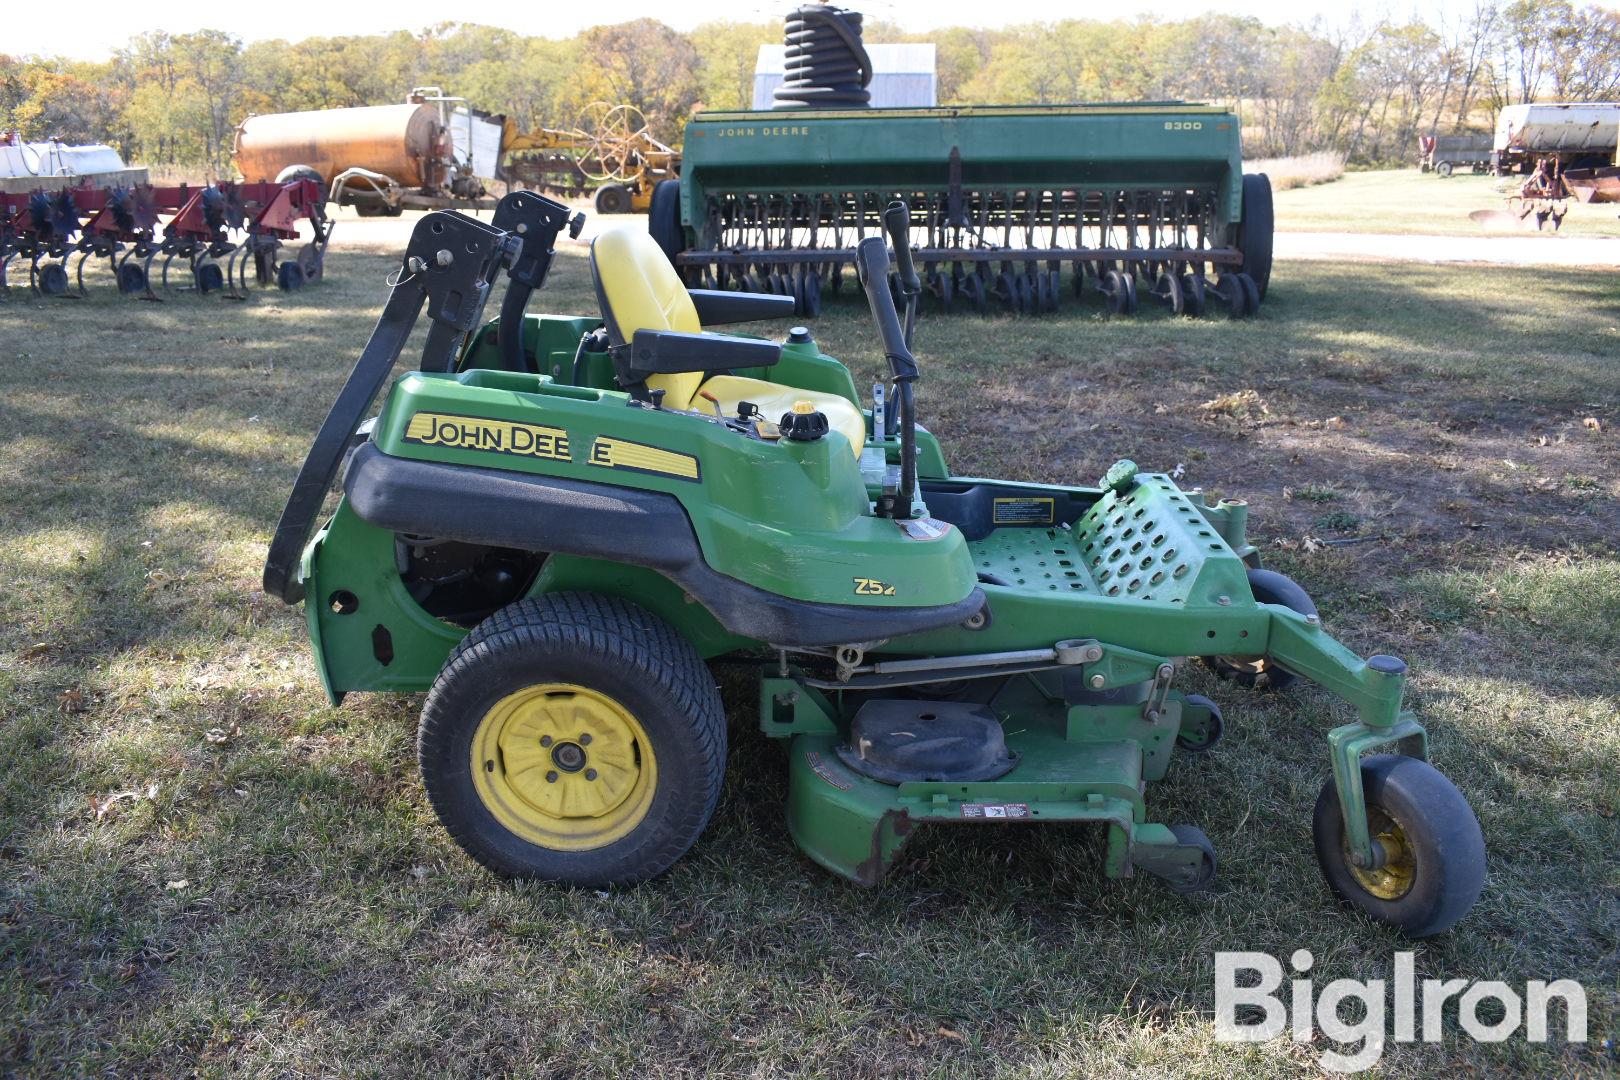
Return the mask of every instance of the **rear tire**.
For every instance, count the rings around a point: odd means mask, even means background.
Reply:
[[[1252,174],[1243,176],[1242,195],[1242,217],[1239,227],[1238,247],[1245,257],[1240,269],[1254,280],[1261,301],[1266,297],[1273,260],[1274,212],[1272,188],[1267,174]]]
[[[594,886],[644,881],[665,871],[698,840],[718,800],[725,767],[726,725],[720,697],[701,657],[668,623],[626,600],[587,593],[558,593],[510,604],[477,626],[451,655],[427,698],[419,730],[418,755],[427,796],[452,839],[496,874]]]
[[[628,213],[632,206],[632,198],[629,189],[620,184],[607,184],[598,189],[595,196],[594,203],[597,213],[605,215]]]
[[[1361,760],[1362,780],[1370,827],[1386,853],[1386,865],[1373,871],[1356,867],[1350,862],[1343,816],[1335,783],[1330,777],[1318,798],[1313,817],[1313,835],[1317,859],[1328,884],[1337,896],[1376,920],[1395,927],[1407,938],[1425,938],[1449,929],[1471,909],[1482,890],[1487,864],[1480,822],[1460,791],[1441,773],[1423,760],[1396,755],[1377,755]]]
[[[320,193],[318,207],[323,213],[327,202],[328,192],[325,181],[321,173],[309,165],[296,164],[285,167],[277,174],[275,182],[279,184],[285,184],[295,180],[304,179],[312,180],[319,187]]]
[[[651,237],[659,246],[673,265],[686,246],[680,213],[680,181],[672,179],[659,181],[652,189],[648,214],[648,230]]]

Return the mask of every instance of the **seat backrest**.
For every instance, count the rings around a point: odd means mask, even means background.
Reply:
[[[664,252],[648,233],[629,226],[604,231],[592,242],[590,258],[592,279],[612,346],[629,343],[637,330],[667,330],[696,333],[702,329],[694,304]],[[646,380],[649,389],[663,390],[665,407],[686,410],[705,377],[702,371],[669,375],[653,375]]]

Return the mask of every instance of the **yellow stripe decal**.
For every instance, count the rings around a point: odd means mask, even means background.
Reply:
[[[700,480],[699,461],[693,456],[616,438],[600,436],[593,441],[589,458],[589,464],[606,467],[673,477],[693,481]]]
[[[405,441],[431,446],[496,453],[569,462],[571,457],[567,432],[559,428],[515,422],[417,411],[408,423],[404,436]]]

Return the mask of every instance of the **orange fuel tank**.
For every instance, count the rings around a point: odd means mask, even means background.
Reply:
[[[434,107],[427,104],[404,104],[249,116],[236,130],[234,151],[237,171],[248,181],[273,180],[286,167],[304,164],[317,170],[328,184],[342,171],[355,166],[387,175],[405,187],[436,187],[443,183],[452,152],[451,140]]]

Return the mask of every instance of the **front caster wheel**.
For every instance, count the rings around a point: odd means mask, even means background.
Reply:
[[[643,881],[665,871],[698,840],[718,799],[725,765],[726,725],[720,697],[699,654],[664,621],[626,600],[585,593],[557,593],[508,605],[475,628],[452,654],[427,697],[419,733],[419,757],[426,793],[445,828],[464,850],[496,873],[592,886]]]
[[[1213,884],[1217,870],[1217,859],[1212,844],[1205,833],[1195,826],[1180,824],[1169,827],[1180,845],[1196,848],[1201,854],[1197,870],[1188,877],[1179,880],[1165,879],[1165,887],[1178,894],[1189,895],[1207,890]]]
[[[1336,785],[1331,778],[1324,787],[1314,810],[1313,827],[1316,856],[1333,893],[1374,919],[1389,924],[1409,938],[1423,938],[1448,930],[1470,910],[1482,890],[1485,872],[1485,852],[1480,824],[1463,795],[1443,774],[1421,759],[1392,755],[1363,758],[1361,772],[1370,830],[1383,857],[1380,866],[1365,869],[1352,863]]]
[[[1223,713],[1218,704],[1206,696],[1193,694],[1186,697],[1183,703],[1182,723],[1176,739],[1177,747],[1189,753],[1198,754],[1207,753],[1219,742],[1224,733]]]

